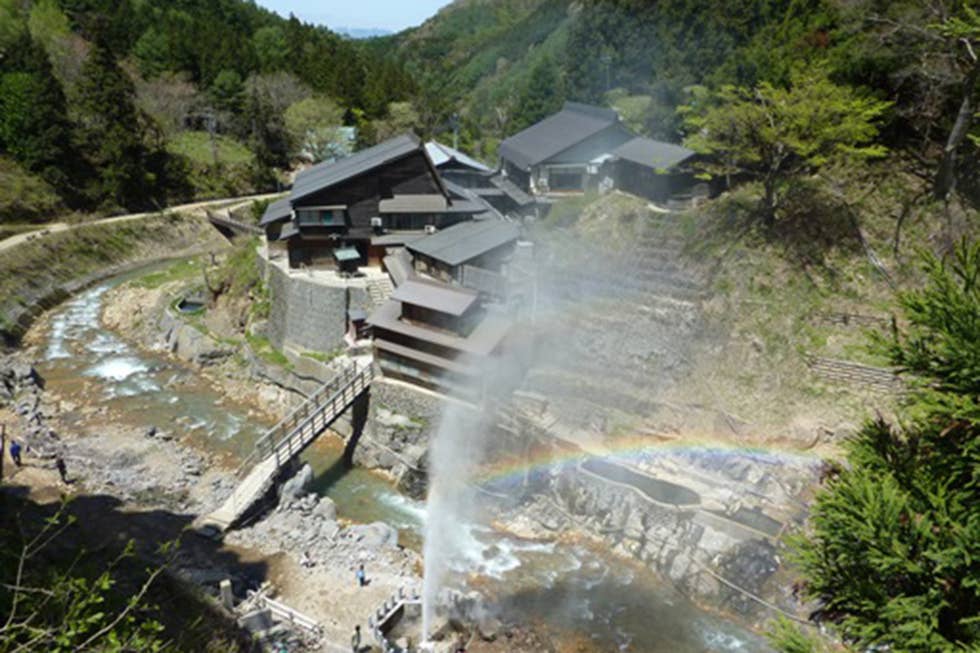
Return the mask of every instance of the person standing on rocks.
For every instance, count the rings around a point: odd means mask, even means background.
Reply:
[[[357,582],[360,587],[363,587],[367,585],[366,575],[363,564],[360,564],[355,574]]]
[[[352,653],[359,653],[361,649],[361,637],[360,626],[358,623],[355,627],[354,633],[351,638]]]
[[[15,440],[11,440],[11,443],[9,449],[11,458],[17,467],[21,467],[22,465],[21,453],[22,451],[21,445]]]
[[[63,483],[69,484],[69,481],[67,477],[67,471],[66,464],[62,456],[58,454],[55,464],[60,476]]]

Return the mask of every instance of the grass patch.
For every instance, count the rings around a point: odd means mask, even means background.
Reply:
[[[288,369],[292,367],[290,361],[281,351],[277,350],[267,338],[263,336],[248,333],[245,337],[248,344],[252,351],[261,359],[271,364],[287,368]]]
[[[217,165],[224,164],[228,165],[243,164],[248,165],[252,163],[254,159],[252,152],[244,145],[233,139],[222,135],[216,135],[214,139],[214,149],[209,132],[204,131],[185,131],[177,134],[171,139],[167,146],[168,151],[187,157],[193,164],[206,165],[215,165],[215,149],[217,156]]]
[[[324,363],[329,363],[344,353],[342,349],[339,348],[328,352],[310,351],[302,352],[301,356],[308,358]]]
[[[544,221],[546,225],[558,227],[567,227],[575,224],[589,206],[593,204],[599,197],[596,193],[590,193],[579,195],[563,197],[553,204],[549,212]]]
[[[168,150],[173,154],[184,157],[190,168],[189,178],[197,197],[225,197],[247,194],[255,191],[255,171],[256,167],[254,156],[250,150],[238,141],[224,136],[216,136],[213,148],[210,135],[206,132],[188,131],[176,134],[167,145]]]
[[[150,289],[156,289],[173,282],[189,280],[200,274],[200,258],[190,258],[178,261],[163,269],[152,272],[131,281],[131,285],[139,288]]]

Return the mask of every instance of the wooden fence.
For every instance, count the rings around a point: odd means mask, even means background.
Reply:
[[[820,357],[807,353],[804,358],[808,367],[816,374],[828,380],[849,383],[855,383],[870,386],[886,392],[901,392],[906,388],[905,383],[892,369],[875,367],[848,361]]]
[[[843,312],[832,312],[830,313],[817,313],[811,316],[811,321],[815,323],[832,325],[883,328],[888,328],[891,323],[891,319],[886,317],[874,316]]]

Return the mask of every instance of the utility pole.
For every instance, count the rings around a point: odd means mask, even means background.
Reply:
[[[209,134],[213,160],[215,167],[219,166],[219,160],[216,139],[217,120],[215,115],[213,112],[209,111],[205,116],[207,128]]]
[[[452,115],[450,119],[450,124],[453,131],[453,149],[458,150],[460,116],[459,116],[458,112]]]
[[[605,92],[609,92],[611,85],[611,72],[612,56],[607,52],[602,54],[599,61],[604,65],[606,81],[605,86]]]
[[[5,436],[6,424],[4,423],[0,423],[0,482],[3,478],[4,453],[6,450],[6,434]]]

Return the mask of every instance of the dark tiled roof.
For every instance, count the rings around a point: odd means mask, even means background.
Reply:
[[[537,123],[502,142],[499,148],[500,157],[525,170],[544,161],[618,122],[618,115],[613,110],[567,101],[561,111]]]
[[[509,197],[520,206],[525,206],[534,203],[534,198],[508,179],[502,175],[498,175],[490,178],[490,183]]]
[[[418,278],[408,278],[398,285],[391,298],[400,302],[418,306],[454,316],[461,316],[474,305],[478,297],[478,292],[464,288],[451,286],[445,283]]]
[[[461,352],[478,356],[486,356],[492,353],[505,337],[513,323],[506,316],[491,312],[487,313],[473,331],[466,337],[440,330],[422,327],[400,319],[401,305],[398,301],[390,299],[375,310],[368,319],[368,323],[377,328],[383,329]]]
[[[406,247],[412,252],[424,255],[452,266],[460,265],[509,242],[518,240],[519,231],[516,225],[499,219],[489,219],[468,221],[451,226],[437,233],[407,244]]]
[[[383,263],[394,285],[398,287],[414,275],[411,257],[404,248],[400,248],[384,257]]]
[[[489,167],[460,151],[435,141],[430,141],[425,144],[425,148],[431,160],[436,167],[455,161],[463,165],[482,172],[486,172],[491,171]]]
[[[451,207],[445,212],[450,213],[470,213],[495,212],[493,208],[472,189],[467,188],[457,183],[448,180],[444,180],[444,185],[453,197]]]
[[[289,197],[284,197],[269,204],[266,209],[260,222],[260,226],[265,226],[272,223],[289,219],[291,218],[292,209]]]
[[[290,199],[293,203],[306,196],[370,171],[377,167],[421,149],[420,140],[413,134],[409,133],[399,136],[336,161],[320,163],[298,175],[294,183]]]
[[[388,247],[400,246],[423,237],[426,235],[423,231],[397,231],[371,237],[371,246]]]
[[[657,141],[642,137],[636,137],[612,151],[613,156],[654,169],[669,169],[695,156],[695,152],[681,146],[669,143]]]
[[[447,211],[448,205],[445,196],[438,194],[403,194],[380,200],[378,209],[380,213],[442,213]]]

